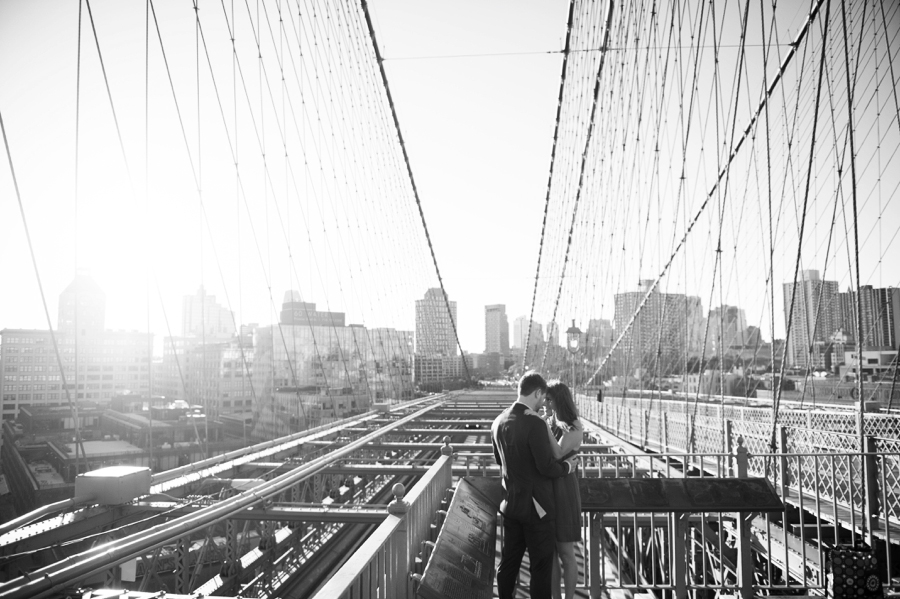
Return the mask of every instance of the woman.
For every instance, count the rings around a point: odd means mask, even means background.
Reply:
[[[556,504],[557,552],[562,562],[562,578],[565,584],[565,599],[574,599],[577,581],[577,566],[575,550],[575,544],[581,540],[581,500],[576,471],[568,475],[553,480]],[[551,434],[556,442],[551,444],[558,459],[571,452],[576,451],[581,447],[583,436],[583,426],[580,420],[569,388],[563,383],[556,381],[548,385],[547,395],[548,421]],[[554,597],[561,597],[559,560],[554,560],[553,581]]]

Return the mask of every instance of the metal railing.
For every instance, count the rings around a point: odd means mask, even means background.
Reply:
[[[676,516],[631,514],[583,515],[590,542],[585,544],[586,575],[582,585],[596,588],[598,576],[604,588],[641,589],[670,589],[678,596],[695,589],[751,595],[826,591],[826,559],[831,546],[865,541],[873,544],[880,559],[882,581],[893,581],[896,566],[891,563],[900,535],[900,440],[867,435],[865,448],[859,448],[858,415],[827,413],[787,413],[775,426],[775,451],[771,449],[772,417],[719,406],[705,406],[697,412],[628,399],[610,398],[604,404],[580,395],[577,401],[581,416],[636,447],[634,451],[626,449],[615,459],[643,463],[657,476],[749,476],[769,479],[786,505],[783,513],[747,515],[713,513],[692,514],[681,523]],[[894,418],[866,414],[866,433],[896,431]],[[755,581],[737,576],[740,565],[755,573]],[[682,545],[675,541],[683,534],[687,541]],[[867,538],[861,538],[865,518]],[[659,563],[670,563],[670,568],[659,568]]]
[[[406,495],[402,485],[395,485],[395,499],[387,506],[390,514],[364,543],[320,590],[314,595],[314,599],[344,599],[413,598],[414,594],[410,577],[419,548],[429,537],[431,525],[448,489],[452,486],[452,457],[448,446],[443,454]]]

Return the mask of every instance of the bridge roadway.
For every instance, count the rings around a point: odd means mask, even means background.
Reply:
[[[0,528],[0,598],[31,598],[70,595],[75,588],[130,589],[133,597],[165,590],[169,597],[199,593],[205,596],[309,597],[342,564],[370,530],[388,516],[387,493],[398,480],[409,486],[424,475],[448,439],[454,450],[452,476],[498,476],[489,444],[489,422],[514,398],[508,390],[432,397],[376,411],[154,475],[150,494],[123,506],[102,506],[79,500],[60,506],[60,511],[14,527]],[[729,452],[711,452],[699,461],[679,453],[659,454],[661,439],[670,450],[677,445],[674,433],[647,442],[647,427],[641,435],[616,426],[635,417],[648,402],[618,398],[600,404],[583,395],[577,399],[588,430],[581,461],[588,476],[617,477],[734,475]],[[828,514],[817,495],[781,519],[756,518],[755,550],[768,558],[767,575],[773,582],[783,570],[805,589],[824,586],[822,547],[830,526],[832,538],[842,527],[856,535],[851,508],[836,497],[827,498],[836,508]],[[671,582],[654,581],[659,565],[638,563],[643,549],[656,547],[652,538],[628,537],[627,529],[659,528],[660,522],[635,514],[603,520],[604,534],[582,552],[582,593],[589,587],[587,561],[598,546],[604,555],[600,569],[605,585],[632,592],[651,586],[671,589]],[[701,535],[693,541],[715,567],[700,568],[721,588],[736,570],[731,541],[734,535],[733,521],[700,525],[704,518],[692,519]],[[228,491],[227,479],[258,479],[255,487],[240,493]],[[888,552],[900,534],[891,535],[894,521],[886,517],[880,533]],[[785,497],[802,495],[788,483],[780,485]],[[717,549],[706,541],[706,536],[727,541]],[[638,572],[649,567],[652,577]],[[418,568],[428,554],[425,546]]]

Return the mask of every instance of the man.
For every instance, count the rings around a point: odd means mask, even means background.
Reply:
[[[517,400],[497,417],[492,426],[492,442],[496,460],[501,467],[504,495],[500,510],[503,515],[504,537],[501,560],[497,575],[499,599],[510,599],[514,596],[518,572],[526,549],[529,554],[531,579],[530,596],[534,599],[550,598],[552,566],[556,542],[555,535],[555,505],[552,479],[563,476],[575,469],[574,458],[560,463],[554,459],[547,425],[538,413],[543,405],[547,387],[545,380],[536,372],[528,372],[519,380]]]

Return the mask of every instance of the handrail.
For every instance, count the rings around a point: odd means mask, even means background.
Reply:
[[[444,492],[450,487],[452,480],[452,456],[445,452],[416,484],[406,498],[401,491],[388,508],[391,513],[364,543],[321,589],[314,595],[312,599],[330,599],[354,596],[366,597],[380,595],[399,599],[410,594],[408,575],[415,557],[415,550],[425,538],[432,518],[439,506]]]
[[[398,420],[333,452],[302,465],[255,488],[193,513],[112,542],[103,544],[86,551],[41,568],[29,574],[0,584],[0,599],[39,599],[61,590],[74,583],[159,547],[175,538],[201,530],[257,503],[265,500],[320,471],[323,467],[343,458],[372,440],[427,413],[440,404],[433,404]]]

